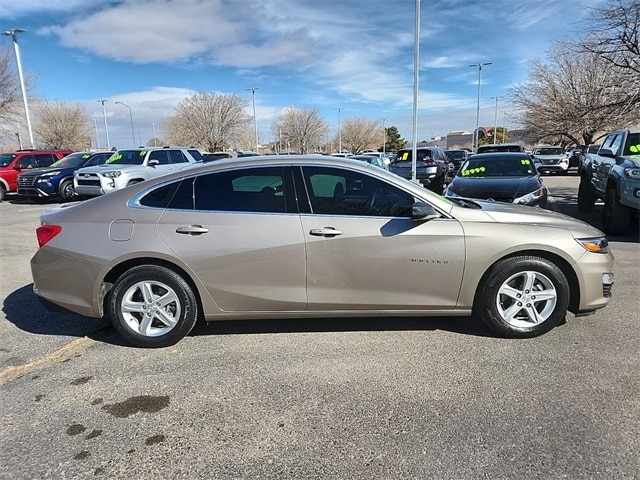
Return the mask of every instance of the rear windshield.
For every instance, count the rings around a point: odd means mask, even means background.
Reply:
[[[501,145],[485,145],[477,147],[477,153],[505,152],[523,152],[524,148],[518,145],[513,145],[503,144]]]

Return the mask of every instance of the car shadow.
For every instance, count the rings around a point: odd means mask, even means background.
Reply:
[[[453,317],[386,317],[364,318],[359,317],[276,319],[252,320],[230,320],[211,322],[200,321],[188,336],[295,333],[324,332],[432,331],[439,330],[479,337],[496,337],[479,319],[471,316]],[[113,329],[107,318],[97,319],[71,313],[53,312],[46,310],[37,299],[32,290],[32,283],[10,293],[5,299],[2,308],[5,318],[24,332],[41,335],[83,337],[88,337],[100,342],[121,346],[129,346]]]

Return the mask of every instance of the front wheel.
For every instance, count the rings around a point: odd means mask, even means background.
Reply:
[[[603,229],[606,234],[617,235],[625,233],[629,225],[631,217],[631,212],[628,207],[620,203],[617,190],[616,188],[610,188],[606,193],[604,209],[603,210]]]
[[[165,267],[153,265],[142,265],[126,271],[115,283],[111,293],[108,309],[112,324],[119,334],[132,344],[139,347],[165,347],[175,344],[189,333],[197,322],[197,302],[191,286],[176,272]]]
[[[77,195],[74,188],[73,181],[71,180],[66,180],[61,183],[59,188],[60,196],[63,201],[70,201],[76,197]]]
[[[589,212],[593,211],[595,207],[596,197],[592,192],[589,182],[584,178],[586,177],[581,177],[578,189],[578,199],[577,201],[579,210],[585,212]]]
[[[484,322],[494,331],[503,337],[516,338],[525,338],[534,337],[547,332],[562,322],[565,318],[569,302],[569,288],[567,279],[559,267],[550,261],[540,257],[530,256],[522,256],[503,260],[494,265],[483,280],[477,292],[475,311]]]

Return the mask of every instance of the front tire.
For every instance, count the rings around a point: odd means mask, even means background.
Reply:
[[[60,196],[63,201],[71,201],[77,197],[72,180],[66,180],[61,183],[59,188]]]
[[[603,212],[603,229],[606,234],[617,235],[625,233],[629,225],[631,217],[631,210],[626,206],[620,203],[617,190],[615,187],[609,189],[606,194]]]
[[[108,309],[112,324],[119,334],[134,346],[155,348],[171,346],[186,336],[197,323],[197,301],[191,287],[184,278],[169,268],[153,265],[141,265],[128,270],[117,279],[111,292]]]
[[[579,184],[578,191],[578,210],[584,212],[589,212],[593,211],[595,207],[596,197],[592,192],[588,181],[583,175]]]
[[[551,330],[564,320],[569,303],[570,292],[567,279],[558,266],[543,258],[532,256],[521,256],[502,260],[495,264],[484,278],[477,292],[475,311],[482,320],[495,332],[501,336],[511,338],[528,338],[538,336]]]

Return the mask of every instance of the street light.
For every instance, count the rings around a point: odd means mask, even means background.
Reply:
[[[94,123],[96,138],[96,149],[99,150],[100,148],[99,143],[99,139],[97,123],[97,119],[93,118]]]
[[[152,127],[153,132],[153,136],[154,146],[157,146],[156,132],[155,127],[155,123],[151,122],[150,123]]]
[[[497,142],[496,138],[497,134],[497,120],[498,106],[498,102],[499,96],[494,96],[496,97],[490,97],[491,99],[495,99],[495,106],[494,125],[494,138],[493,143],[496,144]]]
[[[258,132],[257,121],[256,113],[255,98],[255,91],[261,89],[258,87],[250,87],[252,88],[248,88],[245,90],[250,90],[252,93],[253,107],[254,125],[255,131],[255,135],[256,153],[260,153],[259,150]]]
[[[414,43],[414,77],[413,100],[412,131],[413,142],[412,147],[412,153],[411,180],[415,183],[417,183],[417,149],[418,127],[418,107],[419,85],[419,55],[421,15],[420,10],[421,4],[421,0],[416,0],[415,5],[415,20]]]
[[[3,35],[11,36],[13,41],[16,58],[17,67],[18,71],[21,88],[26,119],[31,147],[31,148],[35,149],[35,147],[32,130],[25,87],[24,82],[21,64],[18,44],[16,34],[26,32],[26,30],[22,28],[16,28],[3,32]]]
[[[102,104],[102,109],[105,128],[107,144],[107,150],[111,150],[109,135],[107,121],[105,107],[104,105],[107,100],[103,99],[102,100],[98,100],[98,102]]]
[[[493,62],[486,62],[482,63],[468,65],[471,67],[478,67],[478,78],[477,101],[476,128],[475,127],[473,150],[476,151],[478,146],[479,126],[479,117],[480,103],[481,81],[481,77],[482,67],[487,65],[491,65]]]
[[[338,107],[336,110],[338,111],[338,127],[339,145],[339,149],[338,153],[342,153],[341,133],[341,118],[340,113],[343,109],[342,107]]]
[[[136,144],[134,129],[134,126],[132,114],[132,110],[130,106],[122,102],[116,100],[115,104],[120,104],[124,106],[129,109],[131,125],[133,144],[134,149],[137,145]]]
[[[383,118],[382,119],[383,137],[383,157],[386,157],[386,138],[385,121],[388,119],[385,117]]]

